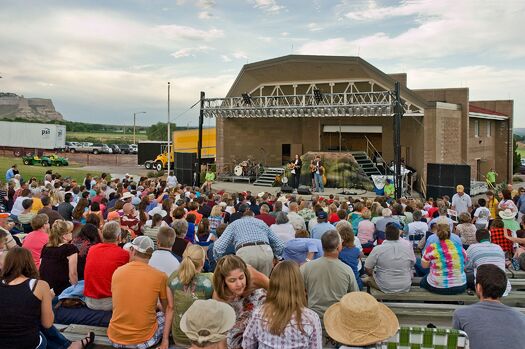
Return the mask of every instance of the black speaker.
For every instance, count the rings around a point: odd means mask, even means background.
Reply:
[[[311,195],[311,192],[309,187],[305,186],[299,186],[297,190],[297,193],[301,195]]]
[[[292,193],[294,189],[290,186],[286,184],[283,184],[281,187],[281,192],[288,193]]]
[[[444,195],[453,196],[456,192],[456,186],[460,184],[464,186],[465,191],[468,195],[470,192],[470,179],[471,169],[469,165],[442,164],[428,163],[427,166],[427,198],[431,197],[434,198],[442,197]]]

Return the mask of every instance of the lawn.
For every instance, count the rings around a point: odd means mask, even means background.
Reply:
[[[68,141],[87,141],[105,143],[128,143],[133,142],[133,134],[125,133],[105,133],[83,132],[67,132],[66,137]],[[146,134],[136,132],[136,141],[144,141],[148,139]]]
[[[80,182],[84,179],[85,175],[90,171],[81,170],[80,168],[72,166],[64,167],[58,167],[54,166],[50,167],[32,166],[24,165],[21,158],[17,158],[0,156],[0,181],[3,182],[5,181],[5,173],[13,164],[17,164],[21,175],[26,180],[34,176],[38,179],[43,179],[46,171],[51,169],[54,173],[58,173],[62,175],[62,177],[70,177]],[[91,172],[92,175],[98,175],[95,173]]]
[[[517,142],[518,148],[517,146],[517,151],[521,156],[522,160],[523,159],[525,158],[525,143]]]

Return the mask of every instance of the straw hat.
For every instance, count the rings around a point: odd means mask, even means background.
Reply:
[[[149,211],[148,214],[148,215],[152,217],[156,214],[162,215],[161,216],[162,218],[166,217],[167,213],[165,210],[163,210],[161,206],[156,206],[156,207]]]
[[[352,292],[344,295],[340,302],[334,304],[327,309],[324,315],[324,325],[329,336],[334,340],[342,344],[352,346],[365,346],[383,341],[395,335],[399,327],[399,323],[397,318],[393,312],[386,306],[378,301],[372,296],[364,292]]]
[[[501,211],[498,213],[501,218],[504,219],[514,219],[515,217],[515,213],[510,209],[508,208],[503,211]]]

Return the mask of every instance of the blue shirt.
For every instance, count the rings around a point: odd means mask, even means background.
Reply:
[[[6,172],[6,173],[5,177],[7,182],[9,182],[14,176],[13,168],[9,168]]]
[[[312,233],[312,238],[319,239],[321,239],[322,235],[326,232],[330,230],[335,230],[335,228],[332,224],[325,222],[321,222],[323,223],[319,223],[313,227],[311,231]]]
[[[351,247],[353,248],[344,247],[339,254],[339,260],[340,260],[351,268],[354,273],[357,282],[360,289],[364,287],[358,271],[359,256],[361,252],[358,247]]]
[[[301,264],[305,262],[308,253],[314,252],[314,260],[324,255],[323,253],[321,240],[317,239],[307,238],[294,238],[296,239],[289,240],[286,244],[283,252],[283,256],[284,260],[291,260]]]
[[[271,247],[275,256],[281,256],[284,248],[284,243],[262,220],[249,216],[244,216],[229,224],[219,239],[215,241],[214,246],[213,253],[216,260],[224,255],[231,244],[236,249],[243,244],[257,242],[267,242]]]
[[[429,244],[434,243],[438,243],[439,241],[439,239],[437,235],[435,234],[431,234],[433,235],[429,236],[425,243],[425,251]],[[450,240],[462,246],[461,238],[457,235],[453,233],[452,233],[450,237]]]

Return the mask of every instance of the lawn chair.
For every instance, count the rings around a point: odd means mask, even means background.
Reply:
[[[468,349],[468,338],[465,332],[454,329],[433,328],[413,327],[401,327],[397,334],[389,339],[383,344],[382,348],[387,349]]]

